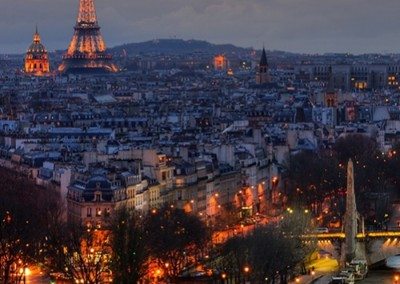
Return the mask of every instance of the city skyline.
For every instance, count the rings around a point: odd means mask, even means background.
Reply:
[[[138,42],[160,38],[176,38],[205,40],[215,43],[231,43],[239,46],[259,48],[264,44],[269,49],[306,53],[345,52],[356,53],[397,53],[400,42],[396,28],[398,21],[397,13],[400,9],[400,3],[393,0],[385,1],[385,5],[371,1],[350,0],[329,1],[303,0],[294,2],[290,0],[251,0],[244,2],[239,0],[195,1],[173,0],[166,2],[151,0],[144,3],[117,0],[110,3],[104,0],[96,0],[98,18],[102,24],[102,31],[109,47],[132,42]],[[1,25],[11,27],[0,31],[0,53],[24,53],[30,41],[35,24],[38,24],[43,40],[49,51],[64,50],[70,40],[76,12],[77,1],[56,0],[52,1],[45,0],[25,2],[20,0],[9,2],[2,1]],[[15,19],[19,19],[16,25]]]
[[[0,11],[0,111],[0,284],[80,283],[84,284],[184,283],[287,284],[400,283],[400,41],[397,29],[399,4],[393,0],[377,3],[371,0],[152,0],[141,1],[115,0],[16,0],[7,2],[1,0]]]

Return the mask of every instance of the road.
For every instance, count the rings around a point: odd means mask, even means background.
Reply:
[[[51,283],[49,278],[45,276],[41,273],[40,269],[36,267],[30,267],[29,273],[28,274],[25,278],[25,283],[28,284],[47,284]]]

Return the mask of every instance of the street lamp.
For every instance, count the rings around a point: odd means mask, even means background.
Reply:
[[[245,281],[246,283],[248,279],[248,275],[250,271],[250,267],[247,265],[246,265],[243,270],[244,270],[245,276]]]
[[[221,276],[222,280],[222,284],[223,282],[224,284],[227,277],[227,274],[226,273],[222,273]]]
[[[25,284],[26,282],[26,276],[29,276],[30,275],[30,271],[28,267],[27,266],[26,264],[23,269],[23,283]]]
[[[314,279],[315,275],[315,271],[313,269],[311,272],[312,279]]]

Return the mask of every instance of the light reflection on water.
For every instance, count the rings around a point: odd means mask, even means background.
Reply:
[[[397,256],[394,256],[387,258],[386,262],[386,266],[391,269],[400,269],[400,257],[399,255],[395,255]]]
[[[359,283],[366,284],[377,284],[375,283],[384,284],[391,284],[395,283],[394,278],[395,275],[400,275],[400,255],[399,255],[388,258],[386,261],[386,267],[383,267],[382,270],[371,270],[369,273],[367,278],[359,282]]]

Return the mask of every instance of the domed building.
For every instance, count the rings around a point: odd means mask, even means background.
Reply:
[[[50,72],[49,64],[49,60],[47,50],[41,42],[41,38],[36,27],[36,31],[33,37],[33,42],[29,47],[26,54],[25,61],[25,67],[24,69],[26,73],[31,74],[37,76],[42,76]]]

